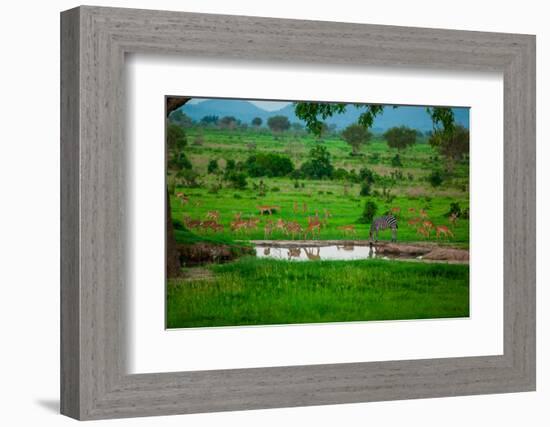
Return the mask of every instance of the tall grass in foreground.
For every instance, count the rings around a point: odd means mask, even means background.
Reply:
[[[214,274],[212,280],[184,281],[180,279],[168,280],[167,299],[167,328],[173,328],[330,322],[469,317],[469,265],[433,264],[379,260],[301,262],[294,262],[248,257],[229,264],[210,266]]]

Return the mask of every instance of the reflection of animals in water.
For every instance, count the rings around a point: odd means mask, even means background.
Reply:
[[[220,215],[219,211],[208,211],[206,214],[206,218],[209,219],[216,221],[219,221],[220,217]]]
[[[292,258],[299,258],[301,253],[301,249],[299,248],[289,248],[288,251],[288,258],[289,260]]]
[[[268,214],[269,215],[273,214],[274,211],[279,211],[281,210],[279,206],[273,205],[274,206],[266,205],[264,206],[259,206],[255,207],[258,209],[260,215]]]
[[[342,231],[345,236],[352,235],[354,235],[355,237],[356,233],[355,226],[353,225],[343,225],[338,227],[337,228],[337,229]]]
[[[266,256],[270,255],[271,251],[271,248],[269,247],[265,247],[263,251],[263,254]]]
[[[378,240],[379,230],[391,229],[392,233],[392,241],[397,241],[397,234],[398,224],[396,219],[394,216],[388,215],[389,216],[384,216],[376,218],[373,221],[370,228],[369,238],[372,240],[374,235],[377,242]]]
[[[343,245],[337,245],[337,250],[352,251],[354,251],[355,247],[353,244],[345,244]]]
[[[454,235],[449,228],[443,225],[440,225],[435,227],[436,233],[436,237],[439,238],[440,238],[441,235],[445,236],[447,239],[450,235],[450,237],[454,237]]]
[[[320,248],[318,247],[314,248],[304,248],[304,251],[306,255],[309,260],[319,260],[321,259],[320,254]]]
[[[184,194],[185,193],[179,192],[177,193],[176,194],[176,198],[180,200],[180,204],[183,206],[185,204],[189,203],[189,197]]]

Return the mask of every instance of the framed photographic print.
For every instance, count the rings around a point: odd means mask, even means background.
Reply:
[[[535,36],[94,7],[83,6],[62,13],[61,116],[62,206],[61,413],[79,419],[98,419],[535,390]]]

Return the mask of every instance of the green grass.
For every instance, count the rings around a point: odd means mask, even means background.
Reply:
[[[167,293],[167,328],[335,322],[464,317],[469,316],[469,265],[427,264],[412,262],[375,260],[344,261],[292,262],[247,257],[232,263],[207,267],[213,272],[213,278],[208,280],[185,281],[181,279],[169,279]]]
[[[190,203],[182,207],[173,195],[171,201],[173,219],[181,221],[184,214],[196,218],[205,218],[206,212],[214,210],[219,211],[225,230],[215,236],[202,233],[200,237],[231,240],[263,239],[266,216],[263,217],[258,230],[247,233],[235,234],[230,231],[229,225],[236,213],[242,213],[243,217],[258,216],[257,205],[279,205],[283,210],[270,218],[298,221],[302,226],[307,226],[307,217],[314,215],[317,210],[322,217],[325,208],[329,210],[332,216],[328,221],[328,226],[321,231],[320,239],[342,239],[347,237],[336,227],[352,224],[357,228],[357,239],[368,239],[369,224],[357,224],[367,198],[359,196],[360,185],[329,180],[299,180],[305,187],[295,188],[294,181],[288,178],[248,178],[249,188],[245,190],[237,190],[225,187],[213,194],[208,190],[220,179],[215,175],[207,174],[206,167],[209,160],[218,158],[221,169],[225,164],[225,159],[244,160],[252,153],[246,145],[253,141],[256,145],[256,152],[262,151],[283,153],[291,157],[297,168],[307,157],[307,152],[320,141],[307,134],[287,134],[276,139],[269,131],[201,129],[205,142],[201,147],[191,144],[198,130],[192,128],[186,130],[190,144],[184,149],[193,165],[193,169],[200,174],[201,188],[176,187],[176,192],[180,191],[190,196]],[[388,177],[392,171],[399,170],[406,176],[410,174],[413,179],[400,180],[392,186],[391,193],[396,198],[388,203],[381,197],[371,197],[378,205],[377,215],[381,215],[393,207],[400,207],[398,241],[416,241],[424,239],[406,222],[419,214],[407,211],[411,208],[426,209],[433,224],[450,226],[447,215],[451,202],[458,202],[462,208],[469,208],[469,194],[467,190],[469,179],[468,166],[465,162],[456,166],[453,179],[434,189],[424,180],[434,168],[441,167],[441,160],[437,160],[437,154],[424,139],[400,154],[403,168],[391,167],[391,159],[397,151],[388,148],[387,144],[377,137],[362,149],[363,157],[351,157],[349,145],[337,137],[331,137],[322,142],[330,152],[335,167],[358,171],[365,166],[382,176]],[[467,248],[469,244],[469,220],[461,219],[453,230],[455,236],[447,241],[453,245]],[[253,190],[253,183],[259,183],[260,179],[267,185],[268,190],[265,196],[259,195],[257,190]],[[180,242],[196,238],[186,234],[177,233],[176,238]],[[280,232],[273,235],[272,239],[288,239]],[[382,240],[390,238],[390,231],[381,234]],[[294,213],[294,203],[298,203],[299,211]],[[372,160],[372,154],[378,154],[378,160]],[[305,202],[308,208],[305,214],[302,209]],[[380,191],[381,187],[375,184],[372,188]],[[436,240],[433,233],[429,240]],[[277,186],[279,191],[270,191]]]

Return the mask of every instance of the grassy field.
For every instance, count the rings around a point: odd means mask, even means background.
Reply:
[[[175,187],[171,202],[173,218],[182,222],[184,215],[194,218],[204,218],[208,211],[218,211],[224,231],[216,235],[221,238],[238,239],[264,239],[264,223],[268,216],[263,216],[257,230],[237,234],[230,232],[229,225],[235,214],[241,213],[244,218],[259,217],[257,205],[277,205],[282,208],[271,219],[295,220],[305,227],[308,218],[317,212],[323,218],[325,208],[329,210],[331,216],[327,221],[327,226],[321,230],[319,239],[341,239],[346,237],[338,226],[354,224],[358,239],[367,239],[370,224],[358,224],[367,197],[359,196],[360,184],[333,180],[295,180],[288,178],[248,178],[248,189],[236,190],[219,184],[219,176],[207,173],[206,167],[209,159],[219,159],[220,167],[224,168],[225,158],[243,162],[252,152],[276,152],[290,156],[297,167],[306,157],[310,148],[319,143],[316,139],[306,134],[296,137],[290,135],[276,138],[268,131],[244,131],[212,129],[199,130],[193,128],[188,131],[189,146],[185,150],[201,180],[200,188]],[[389,149],[384,141],[376,139],[362,149],[364,157],[350,157],[350,146],[337,137],[322,142],[329,150],[335,168],[358,171],[363,167],[367,167],[383,178],[393,200],[381,196],[382,184],[375,184],[372,191],[377,193],[367,198],[375,201],[378,206],[377,215],[382,215],[394,207],[400,207],[398,241],[426,240],[407,221],[418,216],[419,210],[424,208],[433,224],[449,226],[448,213],[451,202],[459,203],[462,209],[469,208],[468,178],[468,166],[463,164],[457,166],[452,180],[437,188],[431,187],[426,178],[436,163],[437,155],[430,145],[424,140],[400,154],[403,167],[391,167],[391,160],[398,151]],[[469,244],[469,221],[461,218],[451,230],[455,236],[441,241],[467,248]],[[173,195],[180,191],[189,196],[190,203],[183,205]],[[199,131],[204,141],[200,147],[192,144]],[[255,188],[262,180],[267,190],[264,196]],[[389,178],[392,172],[400,172],[404,178],[396,180]],[[280,232],[275,232],[271,239],[282,239],[286,237]],[[388,231],[381,234],[381,239],[390,239]],[[256,145],[254,151],[247,147],[252,141]],[[185,242],[181,234],[178,241]],[[428,240],[436,238],[434,233]]]
[[[167,328],[331,322],[463,317],[469,316],[469,294],[468,279],[469,269],[468,265],[426,264],[398,261],[369,260],[352,261],[289,262],[248,257],[229,264],[208,266],[213,278],[190,281],[174,279],[169,281],[167,296]]]
[[[386,214],[393,208],[399,208],[397,240],[401,242],[436,241],[435,232],[428,237],[421,236],[409,221],[419,217],[420,210],[424,210],[432,224],[449,226],[454,236],[437,241],[442,245],[469,249],[469,219],[467,214],[452,226],[449,221],[450,204],[457,203],[463,211],[469,209],[469,170],[467,162],[457,163],[452,174],[439,186],[433,187],[427,178],[433,171],[442,168],[442,160],[424,137],[413,146],[398,153],[378,136],[362,148],[359,156],[350,156],[351,147],[336,135],[319,140],[304,132],[288,132],[276,136],[265,129],[219,129],[194,126],[186,130],[188,144],[184,150],[196,176],[196,184],[189,185],[170,170],[168,178],[172,216],[177,244],[190,246],[200,243],[235,246],[254,240],[287,240],[292,237],[276,230],[266,237],[264,228],[269,220],[297,221],[303,228],[316,213],[327,222],[315,240],[368,239],[370,224],[359,221],[367,200],[376,202],[378,216]],[[167,286],[167,328],[382,320],[464,317],[469,315],[469,265],[441,264],[374,259],[355,261],[315,261],[293,262],[247,256],[224,264],[210,264],[189,268],[184,264],[183,277],[169,278]],[[296,170],[307,160],[311,149],[320,144],[327,148],[334,168],[357,174],[363,168],[369,168],[377,176],[369,196],[360,195],[361,185],[352,179],[296,179],[289,177],[248,177],[245,189],[234,189],[223,177],[228,161],[243,162],[251,155],[262,152],[281,154],[291,159]],[[219,215],[218,224],[224,227],[216,231],[199,228],[186,229],[184,222],[205,220],[213,210]],[[237,214],[244,219],[259,218],[258,228],[233,232],[229,226]],[[258,206],[275,205],[281,207],[272,215],[260,215]],[[219,173],[208,173],[208,162],[218,160]],[[346,234],[338,227],[355,226],[356,235]],[[391,231],[380,232],[380,240],[390,240]],[[177,198],[178,193],[186,194],[186,203]],[[401,166],[394,163],[396,153],[400,156]]]

